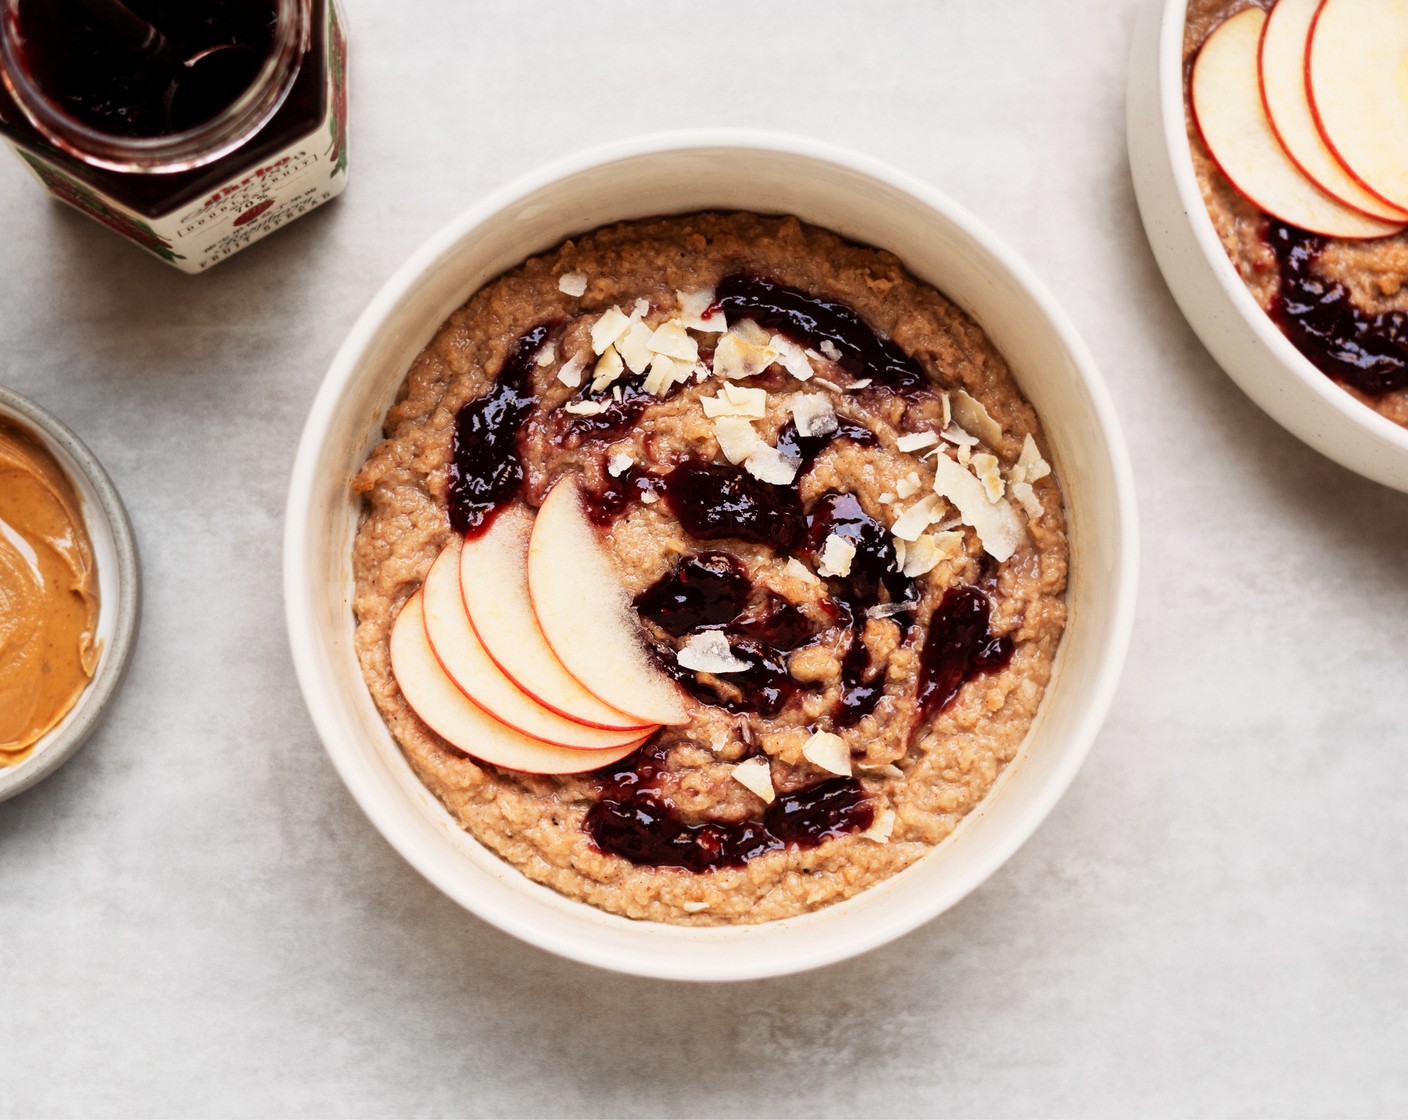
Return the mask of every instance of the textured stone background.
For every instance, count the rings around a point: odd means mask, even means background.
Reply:
[[[106,726],[71,765],[0,812],[0,1113],[29,1114],[550,1115],[1367,1115],[1408,1111],[1408,761],[1402,697],[1408,670],[1408,499],[1346,473],[1293,440],[1244,399],[1204,352],[1167,294],[1144,241],[1124,158],[1124,85],[1136,0],[1074,5],[1039,0],[579,3],[352,0],[352,185],[346,197],[199,279],[170,272],[75,213],[47,203],[15,159],[0,162],[0,379],[51,407],[97,451],[126,495],[146,563],[146,612],[132,675]],[[346,794],[319,745],[293,681],[283,626],[278,554],[287,476],[307,407],[339,341],[374,290],[423,238],[495,186],[565,152],[646,130],[716,124],[780,128],[854,147],[929,180],[981,214],[1055,290],[1102,364],[1131,441],[1142,509],[1142,601],[1130,662],[1109,722],[1080,778],[1037,837],[967,902],[902,942],[820,973],[743,986],[694,987],[611,976],[549,957],[485,926],[425,884],[380,838]]]

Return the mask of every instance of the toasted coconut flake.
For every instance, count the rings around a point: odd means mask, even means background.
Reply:
[[[745,760],[733,768],[731,775],[733,779],[770,805],[775,799],[775,791],[772,781],[770,764],[767,758],[760,756]]]
[[[713,361],[713,372],[718,376],[732,380],[741,380],[763,373],[777,356],[769,344],[756,345],[746,340],[739,332],[739,327],[745,324],[736,324],[734,328],[720,338],[715,350]]]
[[[794,557],[790,557],[782,569],[786,575],[806,582],[815,584],[819,582],[818,576],[802,562]]]
[[[852,382],[846,389],[847,392],[858,392],[869,387],[872,383],[872,379],[868,378],[862,378]]]
[[[830,339],[822,341],[819,347],[822,354],[829,360],[833,362],[839,362],[842,357],[842,352]]]
[[[588,278],[586,274],[580,271],[573,271],[562,274],[559,278],[558,287],[561,292],[571,297],[578,298],[585,294],[588,284]]]
[[[818,570],[820,575],[830,577],[848,577],[857,550],[855,543],[833,533],[826,538],[819,557]]]
[[[877,813],[871,827],[857,834],[861,838],[870,840],[876,843],[886,844],[890,841],[896,821],[896,815],[893,809],[886,808],[881,810]]]
[[[931,535],[940,554],[940,560],[955,559],[963,553],[964,537],[963,532],[950,529],[944,529],[940,526],[941,530],[936,532]]]
[[[604,402],[595,400],[570,401],[564,405],[565,410],[571,414],[583,416],[592,416],[599,415],[605,411],[607,406]]]
[[[578,353],[572,357],[558,370],[557,379],[563,384],[571,388],[579,388],[583,382],[586,365],[586,359],[584,353]]]
[[[599,393],[614,382],[624,370],[624,364],[618,352],[613,346],[607,348],[600,356],[593,370],[592,390]]]
[[[640,494],[640,500],[647,505],[654,505],[659,499],[659,495],[653,490],[646,489]]]
[[[681,667],[697,672],[705,672],[717,675],[746,671],[749,667],[748,663],[734,656],[726,636],[718,631],[705,631],[690,636],[678,652],[677,661]]]
[[[939,437],[934,431],[923,431],[900,436],[897,440],[897,447],[900,452],[910,453],[933,446],[939,442]]]
[[[540,348],[536,356],[536,364],[540,367],[546,367],[552,364],[556,359],[556,346],[555,342],[549,341]]]
[[[933,570],[942,558],[938,547],[932,535],[925,534],[907,545],[905,562],[901,568],[905,577],[914,578],[924,575]]]
[[[593,325],[590,332],[592,347],[596,354],[601,355],[629,330],[632,320],[618,307],[612,307],[601,315]]]
[[[902,569],[907,559],[907,542],[900,538],[896,537],[892,537],[892,546],[896,559],[896,565]]]
[[[704,413],[709,418],[724,416],[734,416],[752,419],[762,419],[767,413],[767,392],[760,388],[745,388],[726,382],[721,391],[713,397],[704,396],[700,398]]]
[[[831,380],[818,376],[814,378],[814,384],[818,385],[839,394],[843,392],[842,387],[837,383]]]
[[[951,399],[948,393],[941,393],[942,422],[940,426],[941,430],[948,427],[952,422],[952,410]]]
[[[873,763],[859,762],[856,767],[864,773],[876,776],[903,779],[904,773],[895,763]]]
[[[670,320],[660,326],[650,335],[647,343],[651,351],[693,365],[699,358],[698,344],[688,333],[680,321]]]
[[[936,520],[940,513],[940,501],[937,495],[929,494],[904,511],[896,520],[891,528],[893,536],[908,542],[915,542],[923,531]]]
[[[645,391],[655,396],[663,396],[679,377],[681,371],[686,378],[693,367],[662,354],[655,354],[652,358],[650,369],[643,384]]]
[[[780,335],[774,334],[771,339],[771,346],[777,355],[777,361],[795,379],[805,381],[813,376],[814,371],[805,351],[790,340]]]
[[[895,496],[900,499],[907,499],[923,489],[923,483],[917,471],[913,471],[896,484]]]
[[[1008,477],[1011,483],[1033,483],[1048,476],[1051,472],[1050,466],[1041,455],[1032,436],[1028,434],[1025,438],[1018,461],[1009,472]]]
[[[676,292],[680,307],[680,321],[685,328],[706,333],[721,333],[727,330],[726,318],[722,310],[715,310],[712,315],[707,314],[715,299],[715,289],[711,287],[692,292]]]
[[[713,421],[713,430],[722,452],[729,462],[735,464],[743,463],[759,446],[766,446],[757,434],[749,420],[740,417],[722,416]]]
[[[975,435],[991,448],[996,448],[1001,442],[1003,434],[1001,426],[996,422],[982,403],[962,389],[954,391],[952,402],[952,410],[955,418],[960,426]]]
[[[1005,486],[1000,473],[999,462],[996,456],[986,453],[979,453],[972,456],[972,469],[982,483],[989,501],[995,502],[1004,496]]]
[[[818,437],[828,435],[838,430],[839,423],[831,402],[824,394],[808,393],[794,393],[787,398],[786,405],[793,418],[799,433],[805,437]]]
[[[894,617],[898,615],[913,612],[919,604],[913,601],[901,601],[874,605],[866,609],[865,614],[867,618],[876,619],[885,619]]]
[[[831,732],[820,731],[815,733],[807,740],[802,749],[803,756],[816,767],[841,776],[850,776],[852,772],[850,750],[844,739]]]
[[[612,477],[618,477],[626,472],[637,461],[630,454],[622,453],[617,453],[610,456],[607,463],[607,472]]]
[[[1044,513],[1044,509],[1031,484],[1023,481],[1011,483],[1010,488],[1011,495],[1022,507],[1028,517],[1029,521],[1038,521]]]
[[[703,912],[710,909],[709,903],[702,901],[696,901],[692,900],[682,903],[681,909],[685,912],[691,914]]]
[[[648,369],[654,355],[648,344],[652,334],[651,328],[638,321],[632,321],[630,327],[613,345],[633,374],[640,375]]]
[[[784,454],[776,448],[760,441],[744,462],[745,468],[752,475],[762,481],[775,485],[789,485],[794,481],[801,464],[798,458]]]
[[[882,504],[891,504],[896,500],[897,496],[895,493],[887,491],[881,493],[878,497],[878,501]]]
[[[1025,533],[1023,522],[1006,500],[990,501],[982,482],[960,464],[942,455],[935,458],[936,477],[934,486],[936,493],[952,502],[964,522],[976,531],[985,550],[1000,562],[1007,560],[1023,540]]]
[[[770,348],[771,336],[769,332],[751,319],[744,319],[735,324],[732,331],[739,339],[750,346]]]
[[[969,448],[978,445],[979,440],[957,424],[949,424],[941,433],[942,438],[955,446]]]

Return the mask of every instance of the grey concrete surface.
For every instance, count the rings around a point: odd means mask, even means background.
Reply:
[[[1248,403],[1205,353],[1168,297],[1143,237],[1124,160],[1126,51],[1138,0],[1073,5],[1034,0],[590,3],[351,0],[352,184],[346,197],[198,279],[171,272],[77,214],[47,202],[16,160],[0,159],[0,379],[59,413],[101,457],[126,496],[146,563],[146,614],[132,674],[106,725],[78,758],[44,785],[0,806],[0,1114],[30,1115],[553,1116],[1157,1116],[1384,1115],[1408,1113],[1408,642],[1408,499],[1346,473],[1293,440]],[[980,213],[1056,291],[1105,370],[1132,446],[1142,509],[1143,590],[1132,654],[1112,715],[1081,777],[1036,838],[962,906],[897,944],[815,974],[740,986],[699,987],[625,979],[551,958],[485,926],[425,884],[374,831],[337,781],[294,685],[283,627],[279,559],[287,476],[307,407],[339,341],[374,290],[423,238],[492,188],[562,153],[646,130],[713,124],[780,128],[848,145],[922,177]]]

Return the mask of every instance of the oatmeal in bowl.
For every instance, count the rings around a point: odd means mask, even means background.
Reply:
[[[910,864],[950,834],[1014,756],[1040,703],[1064,625],[1067,553],[1060,487],[1044,456],[1041,426],[994,347],[970,319],[890,256],[788,218],[709,213],[604,227],[532,259],[473,295],[414,362],[381,442],[352,482],[367,509],[354,546],[358,654],[373,696],[418,775],[472,835],[534,880],[623,916],[682,923],[759,922],[794,916],[856,893]],[[497,755],[482,724],[462,727],[421,675],[438,667],[485,713],[524,736],[517,755]],[[517,657],[536,630],[598,705],[574,711],[539,664]],[[497,704],[501,676],[557,720],[532,722]],[[411,612],[435,658],[397,652]],[[450,661],[465,640],[482,643],[490,659]],[[528,588],[532,611],[505,611],[514,584]],[[437,562],[455,569],[443,592],[426,578]],[[585,742],[593,740],[564,765],[561,745]],[[537,764],[534,742],[556,748]]]
[[[806,969],[891,938],[960,898],[1022,841],[1068,782],[1108,700],[1128,623],[1132,538],[1122,451],[1078,346],[1017,266],[890,172],[796,142],[715,145],[659,140],[551,174],[491,201],[409,264],[355,330],[310,419],[291,493],[286,562],[291,637],[306,698],[337,766],[374,821],[414,864],[470,909],[537,944],[607,968],[692,979],[737,978]],[[791,213],[762,212],[785,189]],[[603,186],[633,197],[631,214]]]

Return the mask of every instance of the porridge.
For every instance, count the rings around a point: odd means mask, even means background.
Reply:
[[[1038,420],[982,329],[890,256],[788,218],[703,213],[610,226],[569,241],[489,283],[453,314],[411,366],[378,444],[352,483],[364,509],[354,546],[356,649],[370,693],[414,771],[468,832],[530,878],[602,909],[634,918],[689,924],[761,922],[796,915],[851,896],[910,865],[950,834],[1014,758],[1042,699],[1065,623],[1067,548],[1062,500]]]
[[[1408,214],[1369,192],[1341,166],[1313,123],[1307,92],[1307,39],[1317,14],[1316,0],[1189,0],[1184,39],[1184,62],[1191,86],[1185,102],[1188,141],[1194,168],[1208,213],[1228,255],[1256,301],[1304,355],[1354,397],[1394,423],[1408,426],[1408,273]],[[1208,43],[1224,48],[1247,72],[1229,74],[1230,86],[1208,78],[1207,106],[1198,110],[1198,75]],[[1237,119],[1228,90],[1248,89],[1248,120]],[[1254,152],[1241,149],[1247,135],[1264,135],[1263,145]],[[1277,60],[1288,57],[1286,82],[1277,85]],[[1245,58],[1219,40],[1235,41],[1241,31]],[[1316,184],[1335,186],[1335,195]]]

